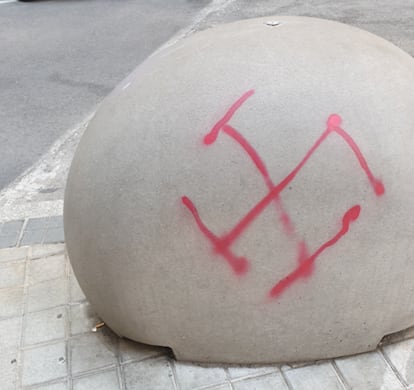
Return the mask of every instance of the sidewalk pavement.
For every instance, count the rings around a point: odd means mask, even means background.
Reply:
[[[107,326],[92,332],[93,327],[100,322],[78,285],[66,254],[63,239],[62,216],[8,222],[0,225],[0,268],[0,388],[4,390],[14,389],[83,390],[143,389],[156,390],[194,390],[198,389],[223,390],[272,390],[284,389],[325,390],[341,389],[382,390],[414,389],[414,328],[386,337],[376,351],[338,359],[297,364],[285,364],[261,366],[202,365],[177,362],[169,349],[141,344],[117,337]]]

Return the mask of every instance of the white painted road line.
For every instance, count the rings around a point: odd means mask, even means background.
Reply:
[[[16,2],[19,0],[0,0],[0,5],[10,3]]]

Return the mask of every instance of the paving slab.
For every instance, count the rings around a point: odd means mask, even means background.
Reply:
[[[13,263],[5,264],[4,266],[0,266],[0,288],[12,287],[16,287],[20,286],[24,283],[26,264],[21,262],[19,263]]]
[[[218,385],[226,381],[227,377],[226,373],[223,367],[205,366],[200,366],[188,363],[177,362],[175,365],[175,370],[177,378],[178,384],[182,390],[189,390],[203,387],[209,385]]]
[[[287,390],[289,389],[285,381],[280,373],[276,373],[268,375],[252,378],[246,379],[242,381],[236,381],[232,383],[234,390],[265,390],[269,389],[282,390]],[[303,387],[304,389],[307,387]]]
[[[295,369],[287,370],[284,373],[288,381],[293,388],[302,389],[336,390],[344,390],[345,388],[341,382],[331,363],[322,363],[324,364],[319,364],[296,368]]]
[[[29,346],[35,344],[48,342],[65,339],[66,331],[66,310],[65,306],[59,306],[54,308],[53,308],[26,314],[24,324],[23,335],[24,345]]]
[[[18,355],[17,352],[11,352],[7,351],[0,354],[0,365],[1,385],[3,390],[14,390],[16,389],[18,374],[18,368],[17,359]]]
[[[388,358],[391,365],[394,369],[401,377],[405,384],[410,386],[414,386],[414,338],[408,340],[394,344],[386,346],[383,348],[385,356]]]
[[[28,251],[28,247],[21,247],[16,249],[12,248],[8,249],[6,248],[0,249],[0,263],[3,263],[15,261],[22,261],[26,260],[27,255]]]
[[[64,342],[59,342],[59,343],[42,346],[31,349],[23,350],[22,386],[34,385],[53,380],[67,376],[67,361],[66,346]]]
[[[18,287],[16,288],[6,288],[0,290],[0,320],[4,318],[17,316],[21,315],[23,307],[23,287]]]
[[[67,302],[67,277],[61,277],[61,278],[50,280],[28,286],[28,290],[27,307],[28,312],[32,312],[50,308],[62,305]]]
[[[29,269],[28,271],[29,277],[29,284],[34,284],[46,281],[64,277],[66,273],[66,261],[64,255],[57,255],[44,258],[37,259],[30,261],[28,265]]]
[[[378,389],[401,390],[405,388],[399,380],[394,371],[387,364],[381,353],[373,352],[336,360],[336,364],[346,381],[352,389],[359,390],[374,390]]]
[[[130,363],[123,366],[123,373],[125,380],[125,386],[126,390],[134,390],[150,388],[154,390],[174,390],[173,374],[171,364],[168,359],[164,358],[154,360],[152,359],[143,361],[139,363]]]
[[[93,374],[82,377],[76,378],[73,381],[73,390],[88,390],[92,389],[111,390],[115,390],[120,388],[120,385],[117,370],[113,369],[113,370],[106,371]]]
[[[20,345],[21,336],[22,318],[20,317],[14,317],[7,319],[0,321],[0,351],[7,351],[11,353],[15,352],[19,349]]]
[[[75,375],[84,372],[116,365],[117,361],[117,339],[101,332],[97,333],[93,333],[89,332],[81,335],[72,337],[70,343],[71,362],[72,374]]]

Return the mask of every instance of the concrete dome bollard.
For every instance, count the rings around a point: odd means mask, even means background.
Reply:
[[[75,155],[67,183],[64,212],[67,249],[79,284],[101,318],[119,335],[145,343],[172,347],[177,359],[207,362],[256,363],[330,358],[374,349],[384,335],[414,325],[414,184],[414,60],[392,44],[365,31],[331,21],[300,17],[274,17],[246,20],[205,30],[156,53],[143,63],[107,97],[88,126]]]

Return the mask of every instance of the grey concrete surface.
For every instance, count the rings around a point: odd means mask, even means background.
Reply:
[[[117,337],[105,326],[94,334],[93,327],[101,321],[81,291],[71,268],[63,245],[36,245],[27,247],[0,250],[0,381],[2,390],[33,390],[45,389],[52,390],[259,390],[394,390],[403,389],[412,390],[414,385],[414,330],[400,338],[394,337],[374,352],[342,359],[286,365],[259,365],[249,366],[227,365],[205,365],[177,362],[166,349],[141,344]],[[50,290],[53,285],[61,286],[60,297],[52,296]],[[37,307],[31,306],[34,301],[39,302]]]
[[[80,284],[99,315],[118,334],[141,342],[172,347],[178,359],[203,362],[256,363],[321,359],[374,350],[384,335],[414,324],[412,237],[414,233],[411,151],[414,147],[414,59],[395,45],[371,33],[343,24],[314,18],[270,16],[215,27],[191,36],[149,58],[110,94],[91,121],[77,149],[69,175],[65,199],[65,229],[68,252]],[[280,22],[268,25],[269,18]],[[274,205],[275,193],[281,198]]]
[[[57,0],[53,1],[35,1],[28,3],[19,2],[0,4],[0,189],[2,189],[45,153],[50,145],[67,130],[83,119],[111,89],[145,58],[180,29],[187,25],[198,11],[209,4],[209,0],[127,0],[123,1],[101,0]],[[53,192],[57,188],[51,187],[46,189]]]

